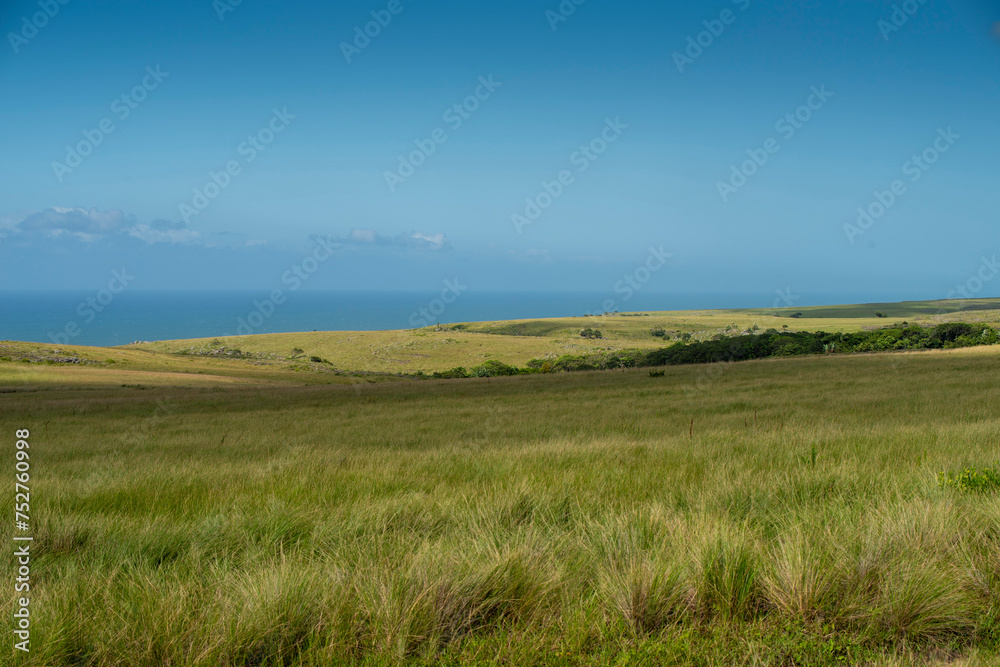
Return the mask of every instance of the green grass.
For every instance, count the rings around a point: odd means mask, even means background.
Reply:
[[[987,493],[995,493],[1000,492],[1000,465],[993,467],[987,467],[980,470],[973,468],[967,468],[958,473],[942,472],[939,476],[939,482],[942,487],[952,488],[964,492]]]
[[[566,354],[575,355],[631,349],[650,349],[668,345],[687,334],[694,340],[707,340],[718,334],[734,335],[756,327],[760,332],[769,329],[800,331],[850,332],[885,326],[903,320],[922,325],[958,321],[1000,324],[1000,299],[967,300],[772,309],[666,312],[652,312],[639,314],[486,322],[436,326],[412,330],[360,332],[308,332],[147,343],[123,349],[159,353],[202,353],[225,346],[272,358],[287,359],[297,347],[308,357],[316,356],[329,361],[331,367],[346,371],[372,371],[391,374],[444,371],[457,367],[471,368],[491,359],[522,368],[532,359],[553,359]],[[602,339],[583,339],[579,333],[587,327],[601,330]],[[665,329],[665,339],[652,335],[651,329]],[[878,319],[876,312],[887,315]]]
[[[939,485],[938,473],[990,466],[1000,459],[1000,351],[993,347],[922,353],[803,358],[669,368],[658,378],[643,370],[448,381],[357,383],[322,369],[291,371],[291,360],[256,368],[251,360],[162,355],[139,349],[82,351],[128,362],[95,364],[43,363],[42,347],[9,347],[36,362],[0,362],[0,411],[12,452],[14,428],[31,428],[33,545],[32,652],[9,659],[17,665],[327,665],[336,664],[655,665],[996,664],[1000,640],[1000,493],[964,493]],[[8,619],[16,597],[9,585],[2,599]],[[3,575],[12,582],[14,564],[7,558]],[[13,527],[4,524],[0,537],[9,544]],[[310,384],[329,375],[343,384]],[[300,343],[307,355],[329,355]]]
[[[148,388],[154,386],[186,386],[306,384],[348,384],[399,381],[397,376],[365,371],[354,373],[341,372],[326,363],[313,362],[308,357],[288,358],[261,354],[248,358],[208,355],[183,355],[131,348],[107,348],[76,346],[52,346],[47,344],[0,341],[0,388],[30,386],[38,390],[48,390],[69,386],[128,386],[132,388]]]

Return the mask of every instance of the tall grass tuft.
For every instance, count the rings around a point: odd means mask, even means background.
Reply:
[[[688,618],[692,610],[693,603],[691,590],[687,584],[683,567],[680,563],[657,558],[651,559],[637,558],[625,563],[612,565],[601,577],[601,591],[607,602],[628,624],[635,635],[648,635],[657,633]]]
[[[718,530],[716,537],[706,542],[697,557],[698,574],[696,578],[695,589],[697,608],[705,619],[719,618],[724,621],[753,620],[762,609],[764,599],[761,585],[759,564],[756,552],[750,539],[737,528],[723,529]]]
[[[802,526],[797,526],[781,537],[768,553],[768,564],[761,579],[769,605],[777,612],[793,620],[807,622],[821,620],[829,616],[837,602],[837,569],[835,561],[830,555],[823,535],[816,531],[807,536]]]

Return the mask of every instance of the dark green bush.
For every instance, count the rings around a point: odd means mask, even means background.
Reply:
[[[508,376],[517,375],[523,372],[516,367],[505,364],[495,360],[488,360],[482,364],[471,369],[469,375],[473,377],[487,377]]]
[[[434,372],[432,377],[439,379],[454,379],[471,377],[468,372],[464,367],[457,367],[450,370],[441,372]]]
[[[997,344],[1000,338],[997,331],[988,325],[952,323],[926,328],[903,323],[898,326],[852,333],[802,332],[768,330],[764,332],[735,336],[718,335],[711,340],[688,343],[679,342],[654,350],[623,350],[582,355],[563,355],[553,361],[533,359],[522,369],[491,360],[468,371],[462,367],[433,375],[437,378],[488,377],[534,372],[581,371],[639,367],[715,363],[810,354],[847,353],[957,347]]]

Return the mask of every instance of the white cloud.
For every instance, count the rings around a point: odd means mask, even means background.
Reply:
[[[353,229],[345,238],[336,240],[346,245],[396,247],[427,251],[438,251],[450,249],[450,242],[443,233],[439,233],[431,235],[420,232],[413,232],[400,234],[394,237],[383,236],[374,230],[368,229]]]
[[[39,211],[31,211],[15,215],[0,215],[0,239],[20,236],[26,241],[41,239],[63,242],[93,243],[119,241],[143,242],[148,245],[161,244],[195,244],[208,248],[251,248],[270,245],[267,241],[251,238],[239,232],[220,232],[206,236],[188,228],[185,222],[160,219],[155,219],[148,223],[138,223],[133,215],[118,209],[100,210],[95,208],[69,207],[52,207]],[[367,247],[425,252],[447,251],[451,249],[450,241],[444,233],[431,234],[418,231],[403,233],[396,236],[385,236],[372,229],[352,229],[344,239],[332,239],[337,243],[358,248]]]
[[[95,208],[85,209],[81,207],[52,207],[39,211],[33,211],[15,216],[0,216],[0,229],[9,230],[7,236],[23,235],[28,237],[33,236],[56,240],[74,240],[84,243],[92,243],[113,237],[136,238],[149,244],[158,243],[191,243],[200,241],[199,233],[186,228],[185,223],[158,219],[149,224],[137,224],[134,216],[117,209],[102,211]]]
[[[129,215],[118,209],[103,211],[93,208],[88,210],[81,208],[51,208],[31,213],[19,222],[17,229],[23,232],[41,232],[51,237],[61,237],[67,234],[76,236],[82,241],[91,241],[96,237],[124,231],[135,223],[134,216]]]
[[[431,236],[426,235],[415,231],[410,238],[417,242],[423,241],[430,245],[434,249],[439,249],[444,247],[447,242],[446,237],[441,233]]]
[[[145,241],[147,244],[162,243],[191,243],[200,241],[200,235],[197,231],[186,229],[158,229],[145,225],[136,225],[127,230],[129,236]]]

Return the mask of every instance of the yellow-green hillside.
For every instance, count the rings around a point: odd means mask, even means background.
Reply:
[[[659,347],[688,335],[695,340],[756,329],[846,332],[884,326],[903,319],[913,323],[939,323],[945,321],[1000,322],[1000,300],[976,300],[921,302],[773,309],[648,312],[602,316],[500,321],[446,325],[411,330],[352,332],[302,332],[145,343],[125,348],[159,353],[209,355],[218,350],[234,350],[281,359],[321,358],[338,370],[406,373],[442,371],[459,366],[470,367],[491,359],[522,367],[530,360],[599,351]],[[601,330],[601,339],[583,339],[579,333],[587,327]],[[652,330],[663,329],[665,337],[653,336]]]

